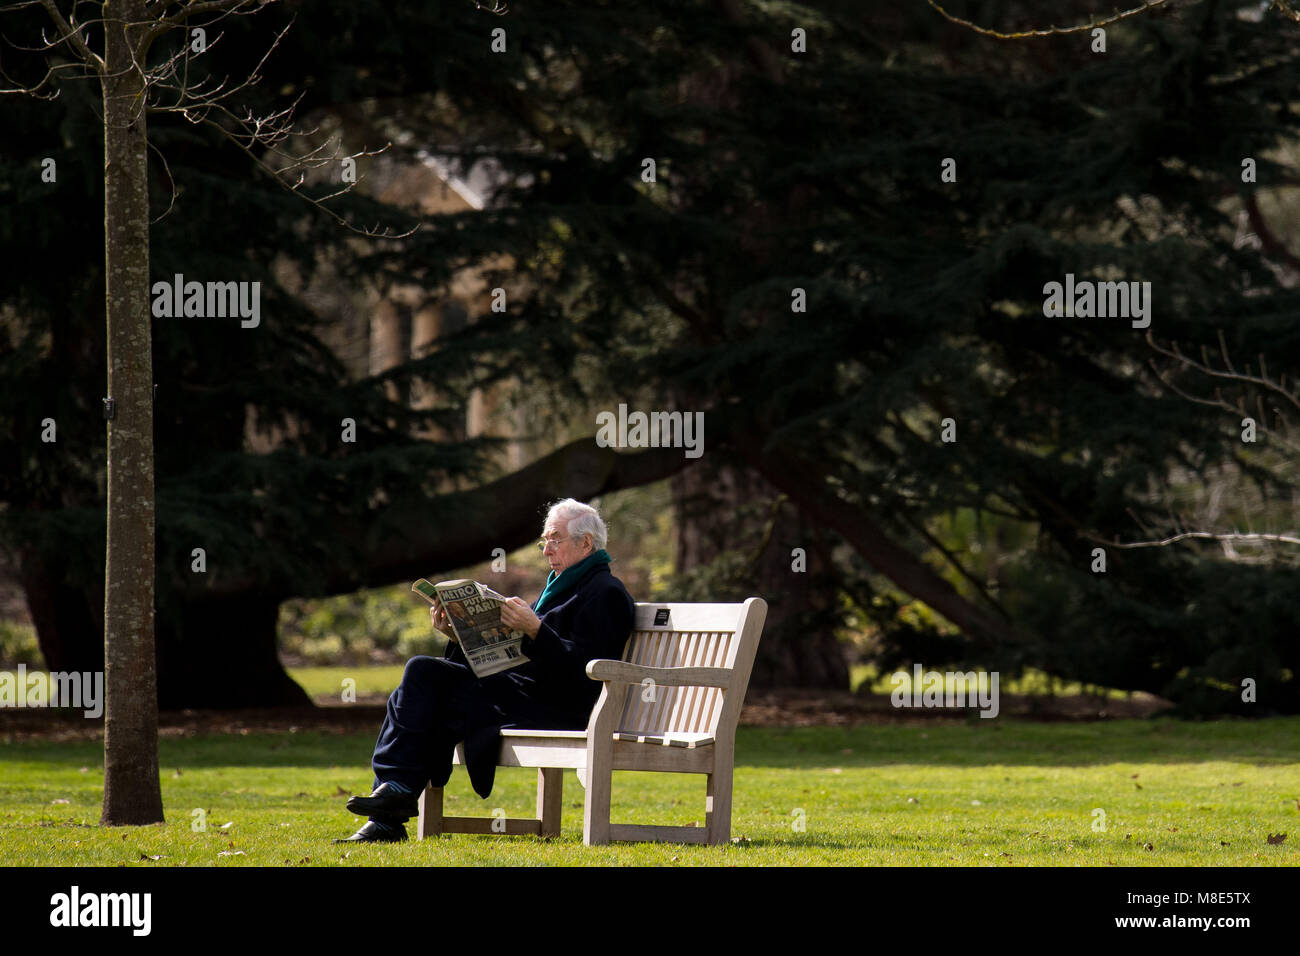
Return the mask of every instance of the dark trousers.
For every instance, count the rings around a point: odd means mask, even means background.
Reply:
[[[456,744],[465,739],[472,714],[482,707],[483,688],[468,665],[443,658],[417,656],[408,660],[400,685],[389,697],[386,716],[379,733],[372,760],[376,788],[383,781],[396,781],[418,794],[430,783],[436,787],[444,786],[450,778]]]

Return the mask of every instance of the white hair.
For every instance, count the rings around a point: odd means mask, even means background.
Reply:
[[[572,536],[579,537],[585,534],[591,534],[594,550],[605,549],[607,542],[607,527],[598,510],[594,506],[569,498],[551,504],[547,516],[548,523],[558,520],[567,521],[567,533]]]

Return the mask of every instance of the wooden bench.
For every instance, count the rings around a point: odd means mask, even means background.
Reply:
[[[537,818],[480,818],[444,816],[442,788],[427,787],[420,797],[417,839],[444,833],[560,835],[563,770],[573,767],[586,791],[583,837],[585,845],[607,844],[612,840],[724,844],[729,841],[735,732],[768,606],[761,598],[750,598],[741,604],[637,604],[633,631],[620,661],[599,659],[588,662],[586,674],[604,684],[585,731],[503,729],[498,766],[538,768]],[[610,823],[610,804],[613,770],[706,774],[705,827]],[[459,745],[453,762],[463,763],[463,745]]]

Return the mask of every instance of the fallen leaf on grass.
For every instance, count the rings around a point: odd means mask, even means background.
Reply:
[[[1135,783],[1135,787],[1140,790],[1143,789],[1141,784],[1139,783]]]
[[[218,857],[240,855],[246,855],[245,851],[239,850],[233,851],[220,851],[217,855]]]
[[[1287,834],[1285,833],[1278,834],[1270,834],[1266,837],[1268,845],[1280,845],[1285,841]]]
[[[1227,841],[1220,841],[1220,845],[1223,846],[1230,846],[1231,844]]]

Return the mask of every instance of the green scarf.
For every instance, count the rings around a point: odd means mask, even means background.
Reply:
[[[609,564],[612,559],[604,549],[599,549],[581,561],[567,568],[558,574],[553,570],[549,573],[546,584],[535,606],[535,613],[541,614],[546,604],[573,589],[581,576],[595,564]]]

